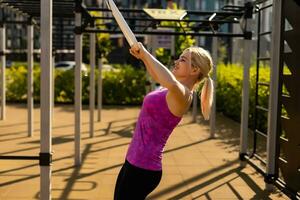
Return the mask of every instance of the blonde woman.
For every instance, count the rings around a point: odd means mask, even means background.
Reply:
[[[163,149],[169,137],[173,130],[178,124],[183,116],[188,110],[191,104],[193,91],[199,82],[204,80],[204,84],[201,93],[201,107],[202,113],[205,119],[209,119],[210,111],[213,98],[213,85],[208,73],[212,70],[213,64],[212,59],[209,53],[201,47],[191,47],[184,50],[179,59],[175,61],[172,71],[170,71],[150,54],[141,43],[137,43],[130,49],[130,53],[138,59],[142,60],[152,78],[159,83],[163,88],[149,93],[145,96],[133,137],[127,153],[125,162],[118,176],[115,189],[114,200],[129,200],[127,199],[141,200],[145,199],[158,185],[161,179],[162,173],[162,166],[161,162]]]

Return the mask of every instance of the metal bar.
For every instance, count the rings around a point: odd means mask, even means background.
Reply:
[[[0,156],[0,160],[39,160],[39,156]]]
[[[280,140],[285,141],[283,142],[288,142],[288,139],[284,138],[285,137],[280,136]]]
[[[258,85],[267,86],[269,87],[271,85],[269,83],[265,82],[257,82]]]
[[[272,58],[268,57],[259,57],[258,59],[259,61],[263,61],[270,60]]]
[[[178,26],[174,25],[163,25],[158,23],[152,22],[152,23],[145,25],[139,25],[129,26],[130,28],[134,30],[136,28],[146,28],[143,30],[147,30],[147,28],[152,28],[154,24],[156,27],[171,28],[178,28]],[[96,24],[96,26],[108,26],[112,28],[113,27],[118,27],[118,25],[116,24],[109,24],[109,25],[105,23],[101,23],[103,24]],[[184,28],[194,29],[195,29],[195,28],[194,24],[190,25],[191,24],[186,24],[188,25]],[[207,26],[202,27],[204,28],[204,27],[206,28]]]
[[[94,136],[94,118],[95,100],[95,79],[94,74],[95,76],[95,70],[96,52],[96,34],[94,33],[90,33],[90,84],[89,82],[90,88],[89,98],[90,118],[90,137],[93,138]]]
[[[102,104],[102,60],[100,59],[98,59],[98,85],[97,89],[98,89],[97,97],[97,101],[98,115],[98,122],[102,121],[101,120],[101,116]]]
[[[264,3],[268,1],[269,0],[256,0],[252,3],[255,5]]]
[[[41,3],[41,13],[43,13],[41,16],[41,53],[41,116],[41,153],[52,153],[52,102],[53,98],[52,93],[52,81],[53,77],[52,70],[52,23],[52,0],[42,0]],[[40,166],[41,179],[40,184],[40,198],[44,200],[51,200],[51,166]]]
[[[274,183],[276,187],[277,187],[291,199],[297,199],[299,200],[300,199],[300,195],[299,191],[297,194],[297,191],[295,191],[291,188],[286,185],[286,183],[280,179],[278,177]]]
[[[82,103],[81,105],[82,98],[81,94],[82,94],[81,72],[82,58],[82,34],[76,34],[75,37],[75,60],[76,64],[75,75],[75,104],[75,165],[78,166],[81,164],[81,149],[80,145],[81,141],[81,117]],[[81,26],[81,13],[76,12],[78,13],[75,13],[75,23],[76,27]]]
[[[259,8],[259,11],[262,11],[273,6],[273,4],[270,4],[261,8]]]
[[[243,14],[243,12],[237,12],[219,11],[201,11],[187,10],[187,14],[196,15],[211,15],[215,13],[218,15],[223,16],[221,15],[228,16],[242,16]],[[85,9],[88,11],[98,11],[107,12],[111,12],[111,10],[106,8],[88,7]],[[132,12],[141,13],[145,13],[143,9],[129,9],[119,8],[120,12]]]
[[[257,133],[266,138],[267,136],[268,135],[262,132],[257,129],[255,129],[255,133]]]
[[[10,21],[4,20],[6,21],[0,21],[0,23],[11,24],[21,24],[25,25],[29,23],[26,21]]]
[[[245,7],[243,6],[230,5],[226,5],[221,8],[221,9],[225,11],[240,11],[244,10]]]
[[[244,37],[244,34],[225,33],[219,32],[215,33],[205,32],[201,32],[197,33],[193,32],[194,33],[188,32],[185,33],[181,32],[169,32],[157,31],[153,32],[149,31],[134,31],[134,34],[149,35],[185,35],[198,36],[202,36],[221,37]],[[108,33],[121,34],[122,32],[118,30],[118,31],[100,30],[91,29],[87,28],[88,29],[83,30],[83,32],[88,33]]]
[[[284,163],[287,164],[288,162],[284,159],[282,157],[278,157],[279,160]]]
[[[270,111],[269,110],[261,106],[256,105],[255,108],[259,110],[261,110],[266,112]]]
[[[255,170],[261,174],[261,175],[265,176],[266,175],[265,170],[260,167],[255,163],[251,160],[252,159],[247,156],[245,156],[246,159],[249,164],[255,169],[257,169]]]
[[[269,104],[268,127],[267,150],[267,167],[266,172],[268,176],[275,176],[278,172],[276,168],[276,156],[278,153],[276,148],[278,140],[278,125],[281,109],[279,106],[279,86],[280,67],[282,64],[281,54],[283,47],[282,37],[281,36],[283,28],[282,7],[282,0],[273,1],[272,22],[272,29],[271,50],[271,66],[270,89]],[[266,184],[267,189],[273,189],[273,186],[269,184]]]
[[[1,88],[1,109],[0,118],[1,120],[5,120],[6,118],[6,81],[5,77],[6,67],[6,57],[7,56],[3,55],[0,57],[1,61],[1,80],[0,78]],[[6,46],[5,47],[6,35],[6,30],[5,25],[4,25],[0,27],[0,51],[5,52]]]
[[[215,137],[216,121],[216,98],[217,80],[217,66],[218,60],[217,62],[218,56],[218,39],[217,37],[213,37],[212,46],[212,58],[214,63],[214,67],[212,73],[212,77],[214,89],[213,94],[213,100],[211,109],[210,124],[210,137],[213,138]]]
[[[265,32],[259,33],[259,36],[269,35],[273,32],[270,31]]]
[[[254,157],[261,162],[266,165],[266,160],[265,160],[257,154],[254,154]]]
[[[34,46],[33,45],[34,39],[33,30],[34,32],[33,25],[28,25],[27,28],[27,53],[28,70],[27,77],[27,100],[28,120],[28,136],[31,137],[33,136],[34,126],[34,118],[33,91],[33,63],[34,65],[33,56],[33,51]]]
[[[134,17],[124,17],[125,20],[145,21],[156,22],[161,22],[165,21],[172,22],[186,22],[186,23],[190,22],[194,22],[211,23],[217,24],[230,23],[239,23],[239,21],[237,20],[213,20],[211,21],[203,19],[204,20],[190,19],[184,19],[180,20],[170,19],[154,19],[150,18]],[[91,17],[94,19],[113,20],[115,19],[112,17],[106,17],[100,16],[98,17]]]
[[[244,50],[243,54],[244,60],[243,75],[243,79],[242,100],[241,118],[240,135],[240,155],[245,155],[247,154],[248,144],[248,126],[249,106],[249,98],[250,76],[251,56],[249,56],[251,53],[251,40],[245,38],[244,43]],[[246,31],[250,31],[252,28],[251,23],[247,23],[251,21],[250,20],[249,18],[246,18],[246,23],[249,24]],[[242,160],[241,165],[242,166],[246,165],[245,164]]]

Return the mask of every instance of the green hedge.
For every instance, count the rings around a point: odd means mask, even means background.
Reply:
[[[115,66],[112,71],[103,71],[103,103],[106,104],[131,105],[140,104],[145,93],[146,75],[144,69],[136,69],[130,66],[127,65],[123,66]],[[7,88],[7,101],[16,102],[26,102],[27,96],[27,72],[26,65],[22,63],[18,63],[9,68],[6,70]],[[72,70],[65,71],[55,70],[55,102],[62,103],[72,103],[74,98],[74,71]],[[39,103],[40,97],[40,68],[37,63],[34,68],[34,100]],[[88,76],[82,76],[82,97],[83,103],[88,103],[89,99],[89,73]],[[96,69],[96,78],[99,72]]]
[[[132,105],[141,104],[145,92],[146,76],[144,68],[138,69],[128,66],[124,66],[118,65],[111,71],[103,71],[103,104]],[[223,113],[236,121],[240,121],[243,68],[238,65],[229,65],[219,64],[217,72],[218,76],[217,85],[217,110]],[[10,101],[25,102],[27,97],[26,88],[27,88],[26,77],[27,71],[24,64],[18,63],[20,64],[15,65],[7,70],[7,100]],[[73,102],[74,94],[74,73],[71,69],[70,71],[55,71],[55,102],[68,103]],[[256,69],[251,66],[250,73],[250,99],[249,122],[250,127],[253,127],[254,120],[255,90]],[[35,65],[34,70],[34,97],[36,101],[39,101],[40,89],[40,69],[38,65]],[[89,95],[89,76],[82,76],[82,95],[83,103],[88,103]],[[269,94],[268,87],[260,86],[259,93],[259,106],[267,107]],[[266,122],[267,116],[265,112],[260,112],[258,116],[258,128],[263,131],[266,130]],[[269,82],[269,67],[262,67],[260,70],[260,81],[265,82]],[[96,78],[98,73],[96,70]]]
[[[225,115],[237,121],[240,121],[241,105],[242,94],[243,78],[243,66],[233,64],[229,65],[220,64],[218,65],[217,74],[218,79],[217,84],[217,93],[216,91],[217,99],[216,103],[217,105],[217,111],[221,112]],[[256,68],[254,66],[250,68],[250,94],[249,117],[249,127],[253,128],[254,124],[255,96]],[[268,104],[269,88],[265,86],[259,86],[258,94],[259,96],[258,101],[258,105],[267,108]],[[259,111],[257,118],[257,128],[260,130],[265,132],[267,127],[267,113],[263,111]],[[266,66],[267,67],[261,67],[259,72],[260,82],[270,82],[270,68]]]

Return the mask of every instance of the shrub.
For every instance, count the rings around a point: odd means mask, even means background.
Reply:
[[[243,67],[239,65],[234,64],[228,65],[223,64],[219,64],[217,71],[217,83],[216,98],[217,110],[223,113],[236,121],[240,121],[241,115],[241,102],[242,98],[243,76]],[[256,83],[256,69],[254,66],[250,68],[250,86],[249,113],[249,127],[252,128],[254,127],[255,95]],[[258,105],[267,108],[268,106],[269,88],[265,86],[259,86],[258,95]],[[258,111],[257,118],[257,128],[261,131],[266,132],[267,128],[267,113],[263,111]],[[270,71],[268,66],[264,67],[261,67],[259,72],[260,82],[269,82]]]
[[[127,65],[123,66],[115,66],[116,69],[112,71],[105,71],[103,74],[103,104],[121,104],[123,105],[127,104],[141,104],[146,91],[145,92],[146,78],[146,74],[144,69],[137,69]]]
[[[127,65],[117,65],[112,71],[103,71],[103,103],[105,104],[132,105],[141,103],[145,92],[146,74],[144,69],[137,69]],[[26,102],[27,96],[27,68],[25,63],[18,63],[7,70],[6,78],[7,80],[7,100],[15,102]],[[62,103],[72,103],[74,100],[74,71],[72,70],[65,71],[55,70],[54,76],[55,78],[55,87],[54,91],[55,97],[54,96],[55,102]],[[39,102],[40,98],[40,67],[36,64],[34,68],[34,100]],[[88,76],[82,76],[82,99],[83,103],[89,103],[89,73]],[[95,77],[98,77],[98,71],[96,71]]]
[[[103,72],[103,104],[128,105],[132,105],[141,104],[145,93],[146,74],[144,69],[136,69],[129,65],[115,65],[112,70]],[[218,64],[217,75],[217,89],[216,93],[217,97],[217,111],[221,112],[225,115],[237,121],[240,121],[243,72],[243,67],[235,64],[228,65],[222,64]],[[27,97],[27,70],[24,64],[20,63],[7,70],[7,100],[12,101],[25,102]],[[74,70],[67,71],[55,71],[55,101],[62,103],[72,103],[74,98]],[[255,91],[256,71],[256,67],[251,67],[250,72],[250,96],[249,119],[249,126],[253,129],[254,121]],[[34,71],[34,99],[39,102],[40,90],[40,67],[35,64]],[[264,86],[260,86],[258,104],[263,107],[268,107],[269,88]],[[82,97],[83,103],[88,103],[89,99],[89,75],[87,76],[82,76]],[[267,112],[259,111],[257,118],[257,126],[259,130],[266,132],[267,122]],[[269,82],[269,76],[270,72],[268,66],[260,68],[260,82]],[[96,78],[99,71],[96,70]]]

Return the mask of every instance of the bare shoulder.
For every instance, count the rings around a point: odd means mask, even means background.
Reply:
[[[168,107],[172,114],[179,117],[186,113],[192,101],[192,93],[188,88],[181,84],[176,85],[178,86],[174,86],[178,88],[169,89],[166,96],[166,100],[168,105]]]

